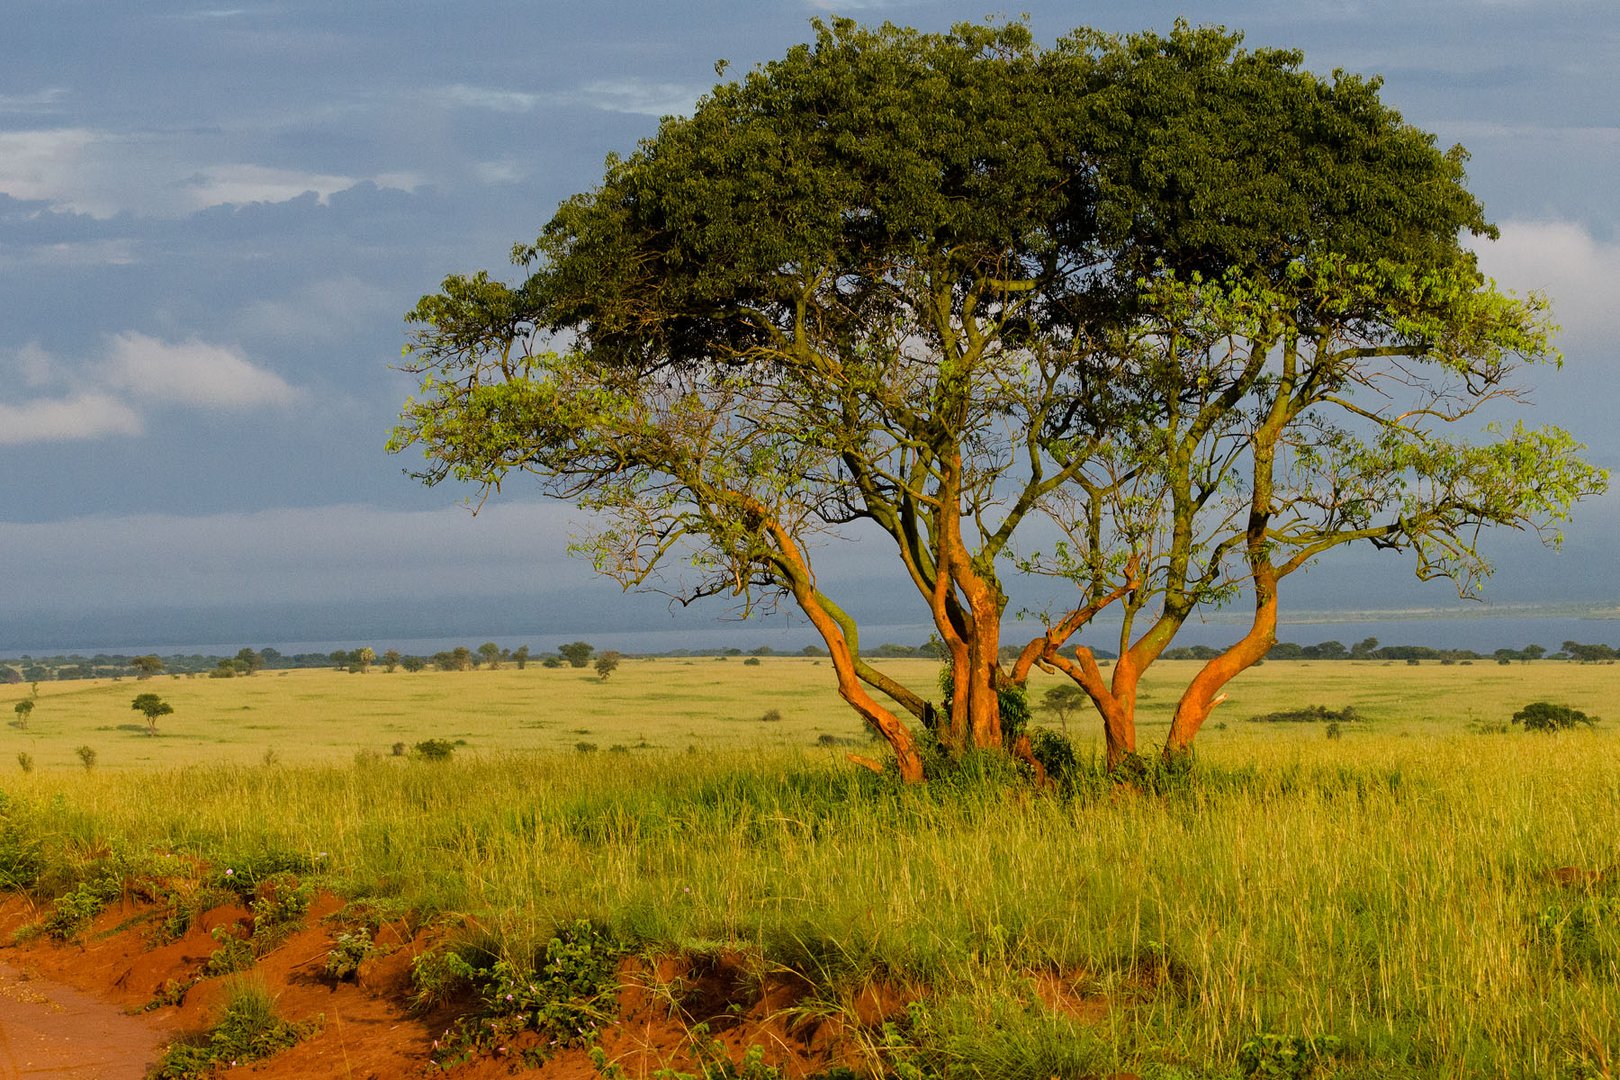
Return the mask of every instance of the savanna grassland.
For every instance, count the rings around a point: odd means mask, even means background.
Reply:
[[[576,669],[351,675],[333,672],[44,685],[26,731],[6,728],[7,745],[34,755],[32,773],[6,763],[0,871],[42,895],[71,890],[98,874],[142,872],[165,859],[194,857],[212,882],[290,870],[352,898],[478,918],[477,955],[533,966],[556,929],[585,920],[625,951],[747,956],[759,975],[791,968],[813,988],[796,1010],[847,1015],[870,984],[910,988],[915,1004],[864,1034],[864,1068],[896,1076],[1093,1077],[1124,1069],[1144,1077],[1601,1077],[1620,1065],[1620,716],[1593,729],[1543,735],[1502,728],[1516,707],[1543,697],[1606,717],[1620,689],[1620,665],[1270,663],[1244,674],[1202,737],[1195,771],[1119,786],[1087,766],[1095,720],[1070,716],[1081,760],[1062,792],[1042,793],[994,759],[975,760],[929,784],[905,788],[846,763],[845,751],[871,752],[831,692],[829,668],[805,659],[627,661],[606,683]],[[1160,735],[1190,663],[1162,663],[1149,687],[1147,745]],[[1249,716],[1316,704],[1356,712],[1330,740],[1323,724],[1249,723]],[[391,745],[433,738],[465,741],[447,761],[392,756]],[[149,689],[175,705],[153,738],[128,702]],[[885,668],[919,688],[932,683],[932,663],[893,660]],[[81,768],[74,747],[96,746],[97,766]],[[817,747],[821,735],[857,743]]]

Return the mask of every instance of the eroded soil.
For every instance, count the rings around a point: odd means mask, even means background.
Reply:
[[[65,943],[26,933],[0,952],[0,1077],[138,1078],[144,1076],[169,1042],[207,1031],[218,1020],[225,980],[211,977],[175,993],[198,975],[217,945],[214,928],[246,929],[252,914],[237,906],[210,909],[179,939],[155,945],[166,910],[128,897],[101,914],[77,941]],[[791,1080],[814,1076],[838,1064],[859,1065],[861,1036],[905,1008],[908,988],[874,983],[843,1010],[830,1010],[811,1003],[806,981],[791,973],[761,973],[741,956],[630,958],[621,963],[617,1021],[600,1031],[598,1045],[627,1078],[642,1080],[665,1068],[696,1070],[695,1046],[719,1044],[733,1061],[754,1045]],[[327,956],[344,924],[340,899],[320,896],[302,928],[259,959],[254,970],[276,999],[281,1017],[292,1022],[319,1021],[319,1033],[278,1056],[234,1069],[268,1080],[323,1076],[371,1080],[446,1074],[432,1061],[436,1045],[472,1003],[452,1003],[427,1016],[411,1010],[410,962],[445,934],[444,928],[412,930],[404,921],[382,925],[374,936],[380,953],[364,962],[353,980],[335,980],[326,973]],[[601,1076],[584,1049],[544,1047],[532,1032],[473,1051],[448,1074],[473,1080],[516,1075],[585,1080]],[[44,915],[26,897],[12,896],[0,905],[0,941],[8,942]]]

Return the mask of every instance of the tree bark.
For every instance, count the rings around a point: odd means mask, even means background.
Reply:
[[[1206,663],[1186,689],[1178,703],[1163,753],[1166,760],[1189,753],[1194,739],[1215,705],[1225,698],[1218,692],[1233,678],[1264,657],[1276,642],[1277,610],[1277,574],[1271,567],[1263,567],[1255,571],[1255,614],[1249,631],[1236,643]]]

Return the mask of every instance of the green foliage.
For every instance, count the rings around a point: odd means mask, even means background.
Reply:
[[[455,751],[455,743],[445,739],[434,738],[416,742],[412,748],[412,753],[418,758],[425,761],[443,761],[449,759]]]
[[[62,940],[72,940],[85,930],[93,918],[123,894],[122,867],[116,859],[109,858],[92,865],[87,874],[77,885],[57,897],[51,914],[44,920],[43,929],[49,936]]]
[[[142,693],[134,698],[131,704],[131,709],[142,713],[146,718],[150,734],[155,734],[157,729],[157,721],[159,717],[172,714],[174,710],[172,706],[155,693]]]
[[[618,669],[622,661],[622,655],[616,651],[609,650],[598,655],[593,666],[597,676],[600,680],[605,681]]]
[[[231,927],[218,926],[210,933],[217,945],[203,966],[202,973],[205,977],[216,977],[248,970],[254,966],[258,955],[253,942],[237,933]]]
[[[172,1044],[150,1076],[151,1080],[190,1080],[211,1075],[218,1069],[261,1059],[288,1049],[317,1032],[322,1024],[319,1019],[301,1024],[289,1023],[278,1016],[273,998],[261,981],[244,978],[234,981],[228,988],[224,1010],[218,1024],[203,1038]]]
[[[1080,762],[1072,743],[1067,736],[1044,727],[1036,727],[1030,733],[1032,754],[1045,770],[1048,778],[1061,790],[1067,792],[1072,791],[1080,776],[1081,771]]]
[[[934,606],[938,633],[982,658],[961,668],[982,709],[1006,600],[1003,564],[1067,580],[1090,599],[1116,596],[1151,663],[1199,609],[1248,595],[1265,612],[1281,581],[1336,548],[1367,543],[1410,553],[1421,577],[1448,577],[1469,593],[1492,569],[1475,542],[1486,525],[1556,529],[1574,502],[1607,486],[1566,431],[1508,426],[1467,433],[1451,426],[1512,397],[1520,367],[1555,360],[1544,297],[1510,298],[1481,276],[1465,236],[1495,234],[1465,183],[1463,162],[1381,100],[1378,79],[1312,73],[1296,51],[1243,48],[1241,34],[1191,25],[1122,37],[1081,29],[1043,48],[1024,24],[959,25],[942,34],[836,19],[816,23],[815,40],[706,94],[690,117],[672,117],[512,254],[524,281],[455,274],[411,310],[407,367],[422,380],[388,445],[423,451],[423,481],[461,480],[492,493],[516,470],[592,510],[600,531],[578,543],[602,573],[639,586],[675,551],[691,558],[685,599],[728,593],[784,595],[839,622],[850,617],[809,575],[801,545],[858,516],[896,541],[894,573]],[[1057,550],[1007,559],[1036,518],[1065,533]],[[1027,707],[1002,726],[1010,739],[1027,723]]]
[[[473,1015],[463,1018],[439,1044],[434,1057],[443,1066],[465,1059],[469,1051],[529,1030],[540,1032],[549,1047],[579,1045],[593,1039],[597,1027],[613,1017],[618,965],[624,949],[590,923],[582,919],[556,932],[532,965],[492,955],[476,947],[451,948],[417,958],[411,969],[419,1006],[471,991],[481,1004]]]
[[[338,933],[324,964],[324,970],[328,977],[338,981],[357,977],[362,964],[378,952],[368,928],[363,925]]]
[[[1592,727],[1599,719],[1565,705],[1538,701],[1529,704],[1515,712],[1511,718],[1511,723],[1524,726],[1525,731],[1554,732],[1580,726]]]
[[[588,665],[595,650],[593,646],[586,642],[576,641],[559,646],[558,653],[572,668],[584,668]]]
[[[0,792],[0,890],[10,891],[31,889],[38,883],[45,867],[45,853],[38,822],[29,806]]]
[[[1332,1035],[1312,1038],[1261,1032],[1245,1039],[1238,1049],[1238,1064],[1244,1076],[1261,1080],[1307,1080],[1334,1075],[1333,1066],[1344,1049],[1342,1041]]]
[[[1261,723],[1315,723],[1319,722],[1340,723],[1354,723],[1362,719],[1352,706],[1348,706],[1335,710],[1323,705],[1313,705],[1288,708],[1250,717],[1250,722]]]
[[[86,771],[93,769],[98,757],[97,751],[89,745],[81,745],[75,749],[74,753],[78,758]]]
[[[315,888],[313,882],[300,880],[291,872],[277,872],[266,877],[258,884],[251,908],[254,919],[253,936],[256,947],[261,954],[274,947],[302,925],[315,896]]]

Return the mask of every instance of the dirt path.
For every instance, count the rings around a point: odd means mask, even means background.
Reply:
[[[8,964],[0,963],[0,1079],[47,1077],[63,1080],[141,1080],[159,1057],[163,1036],[148,1024],[82,992]]]

